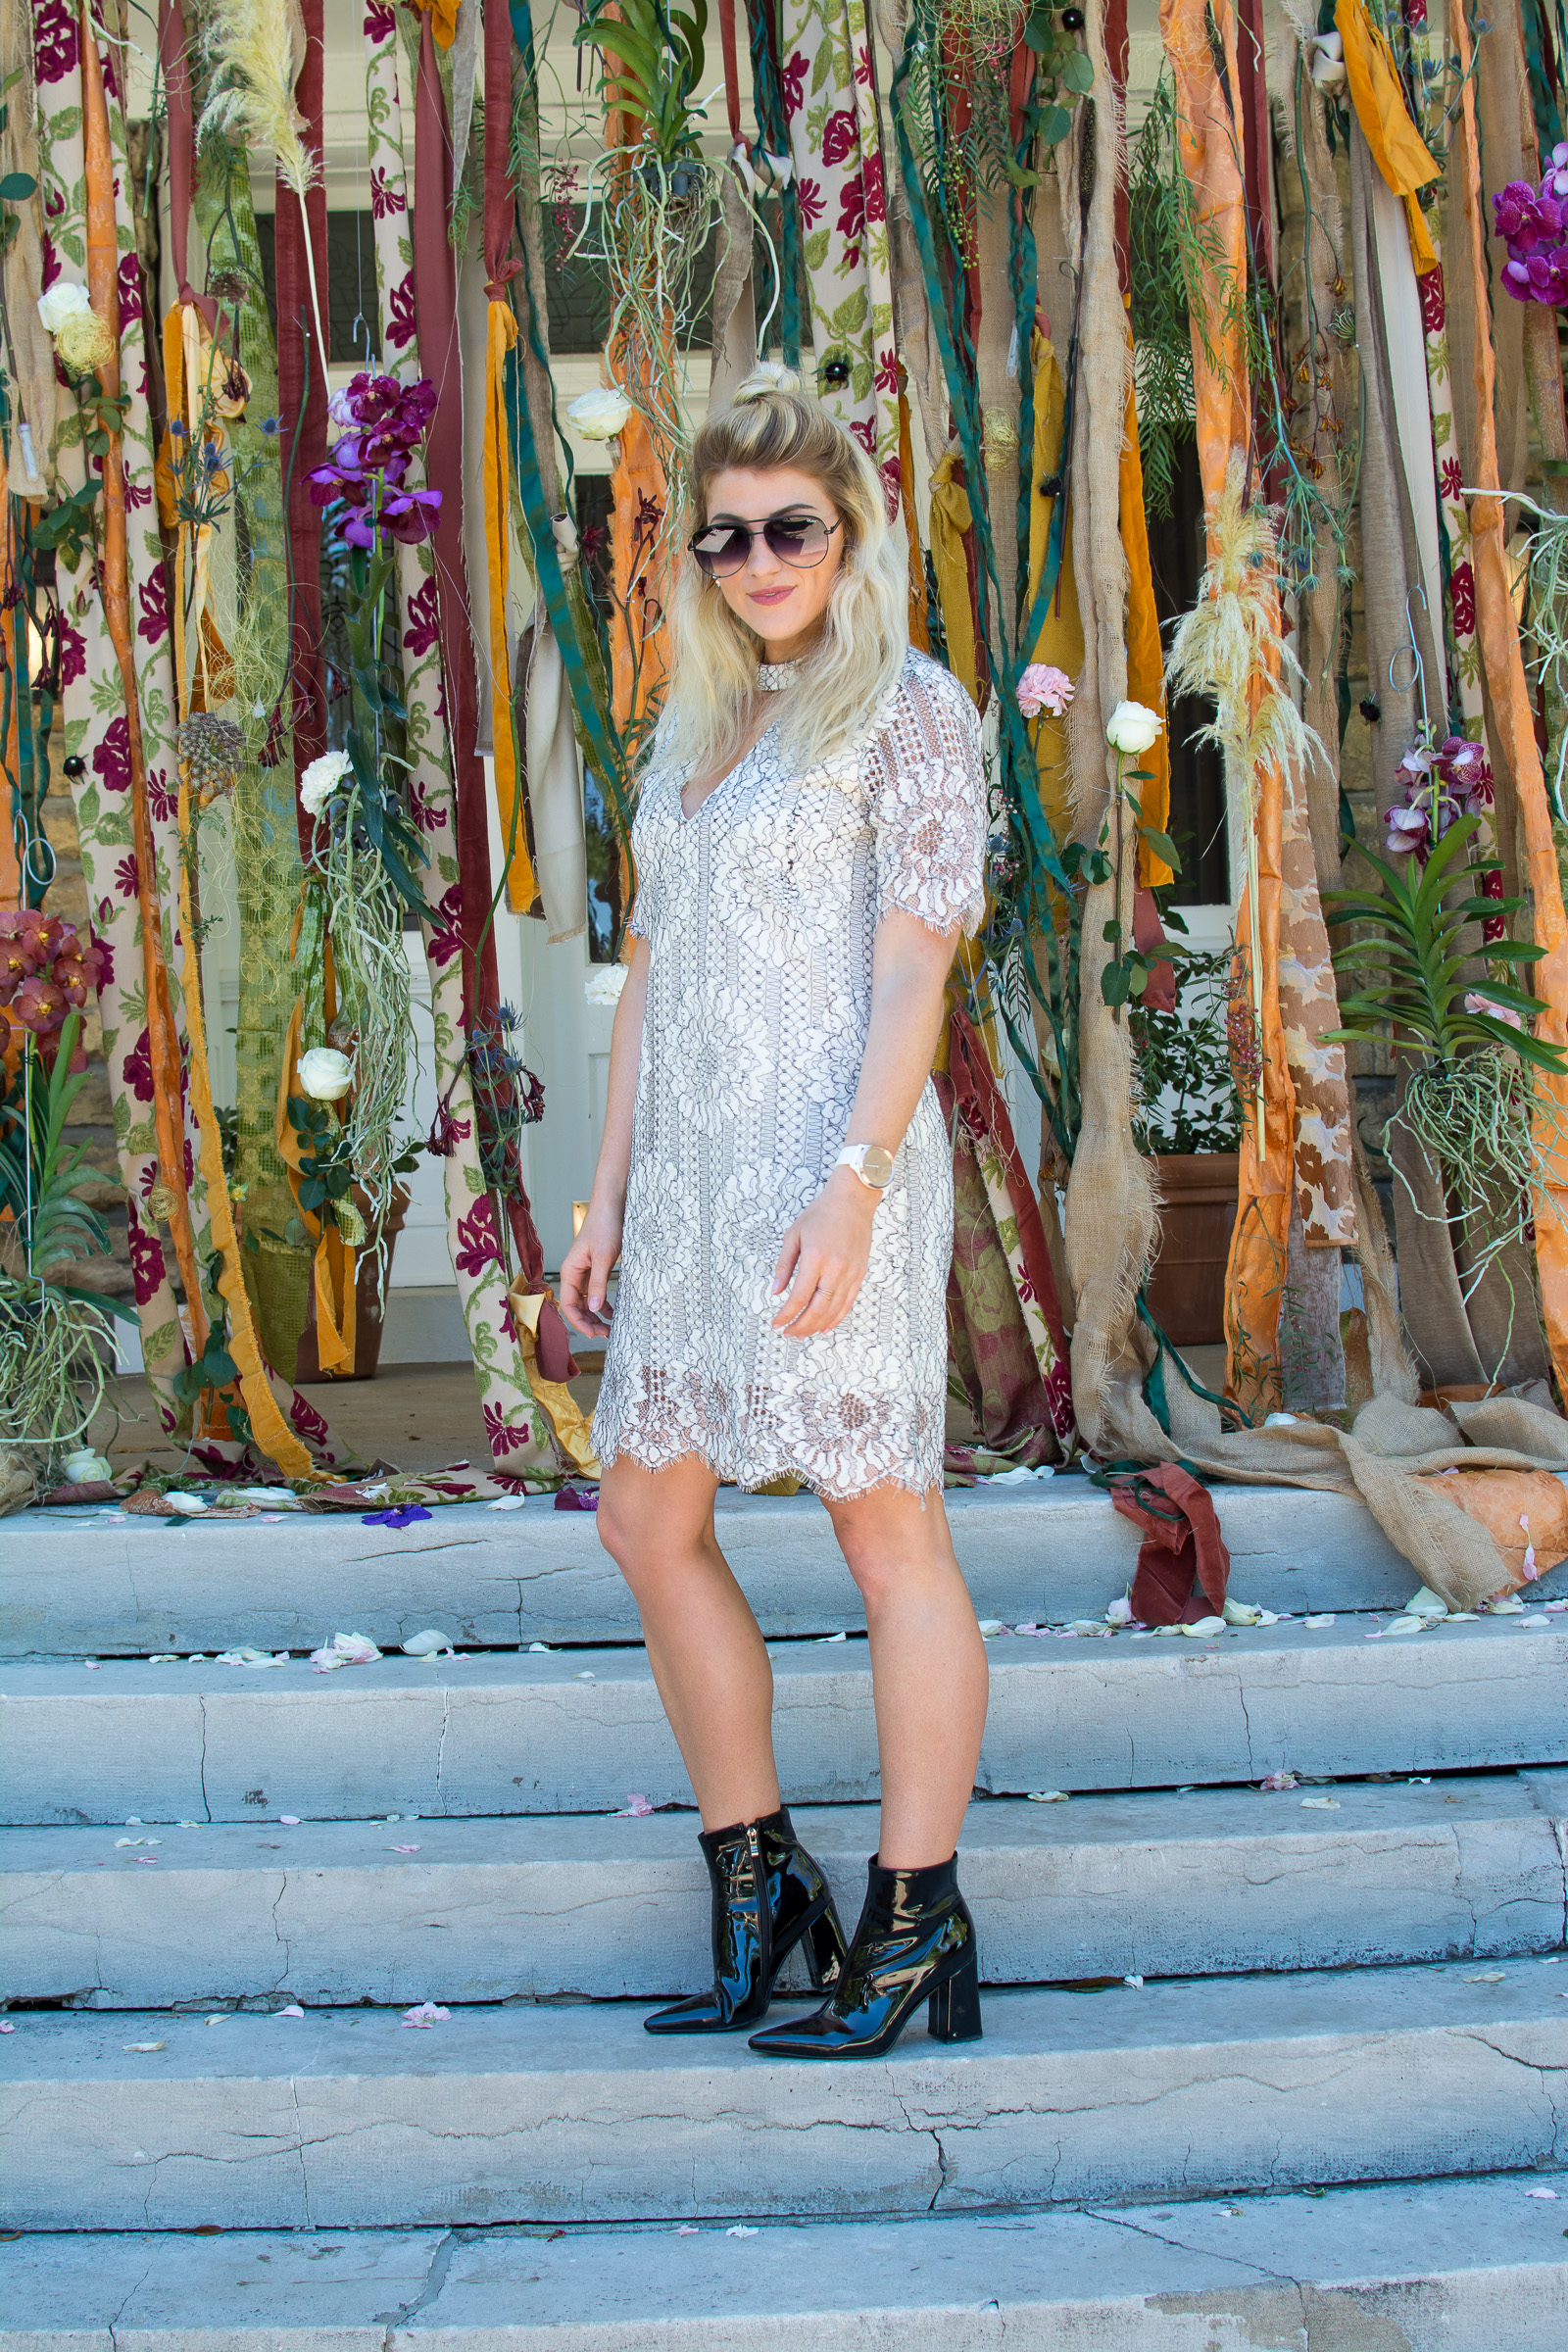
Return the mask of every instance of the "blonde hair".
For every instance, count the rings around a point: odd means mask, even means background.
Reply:
[[[782,716],[781,747],[786,757],[809,766],[841,750],[858,733],[901,678],[907,652],[907,582],[905,553],[889,527],[881,479],[864,451],[840,424],[801,392],[799,376],[773,363],[761,363],[738,389],[731,407],[707,419],[696,437],[690,465],[694,532],[706,526],[710,482],[723,470],[790,468],[808,475],[823,489],[843,521],[843,557],[825,611],[822,635]],[[688,551],[683,556],[672,600],[673,663],[660,749],[704,770],[738,753],[763,643],[729,608],[718,585],[705,577]]]

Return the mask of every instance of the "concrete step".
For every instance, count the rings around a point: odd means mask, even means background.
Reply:
[[[656,1805],[690,1802],[690,1788],[640,1648],[488,1654],[426,1663],[400,1657],[318,1676],[304,1659],[262,1671],[206,1664],[11,1662],[0,1671],[0,1822],[17,1825],[244,1820],[282,1813],[352,1821],[378,1814],[485,1815],[613,1810],[638,1790]],[[1121,1634],[1109,1640],[1000,1638],[991,1643],[991,1706],[977,1786],[992,1794],[1254,1781],[1282,1767],[1342,1777],[1568,1762],[1568,1617],[1538,1610],[1374,1642],[1383,1620],[1343,1617],[1327,1628],[1258,1627],[1205,1641]],[[775,1651],[776,1741],[783,1786],[793,1803],[866,1801],[878,1791],[870,1681],[864,1642],[782,1645]]]
[[[309,1650],[337,1630],[363,1630],[386,1647],[434,1623],[464,1643],[639,1641],[640,1625],[624,1584],[599,1543],[592,1514],[558,1512],[547,1495],[501,1512],[483,1504],[450,1505],[401,1531],[364,1525],[361,1514],[292,1515],[284,1524],[228,1520],[179,1526],[86,1507],[29,1512],[0,1523],[0,1655],[145,1654],[170,1649],[214,1651],[240,1643]],[[981,1614],[1015,1622],[1100,1614],[1127,1587],[1136,1562],[1138,1534],[1081,1475],[1065,1475],[1042,1484],[953,1491],[946,1498],[957,1551]],[[1358,1501],[1326,1493],[1231,1486],[1213,1494],[1232,1558],[1233,1594],[1280,1612],[1401,1607],[1420,1581]],[[768,1636],[795,1637],[864,1627],[863,1614],[820,1505],[810,1496],[750,1496],[729,1490],[717,1498],[718,1536]]]
[[[766,2225],[738,2239],[720,2221],[680,2234],[669,2228],[259,2232],[172,2240],[147,2233],[30,2238],[0,2246],[0,2352],[864,2352],[897,2345],[899,2352],[1205,2352],[1267,2346],[1368,2352],[1557,2352],[1568,2337],[1568,2174],[1514,2176],[1169,2204],[891,2222]]]
[[[926,2038],[923,2016],[886,2060],[836,2066],[761,2058],[738,2035],[697,2043],[646,2035],[638,2007],[576,2003],[469,2008],[413,2032],[396,2010],[317,2010],[298,2017],[41,2012],[20,2015],[0,2056],[8,2222],[22,2230],[475,2226],[500,2222],[749,2217],[844,2218],[1507,2171],[1568,2162],[1568,2015],[1560,1966],[1520,1960],[1120,1986],[1096,1996],[1039,1989],[987,1995],[984,2041],[944,2047]]]
[[[638,1818],[582,1817],[235,1826],[166,1831],[155,1856],[110,1829],[8,1831],[0,1841],[3,1997],[123,2008],[260,1998],[324,2003],[480,2002],[523,1996],[662,1997],[708,1983],[709,1891],[692,1812]],[[1222,1790],[1079,1797],[1064,1805],[992,1799],[972,1806],[962,1838],[962,1883],[979,1927],[985,1979],[1003,1984],[1135,1974],[1157,1977],[1548,1952],[1564,1944],[1568,1771],[1266,1792]],[[828,1872],[846,1932],[854,1931],[878,1832],[875,1807],[799,1808],[796,1826]]]

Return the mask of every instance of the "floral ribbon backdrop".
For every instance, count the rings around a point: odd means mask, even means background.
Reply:
[[[908,559],[910,636],[959,675],[983,717],[992,827],[987,928],[955,966],[937,1078],[953,1135],[959,1225],[950,1291],[955,1480],[1086,1457],[1352,1486],[1412,1549],[1391,1481],[1442,1444],[1394,1443],[1387,1414],[1510,1399],[1507,1458],[1557,1461],[1568,1361],[1568,937],[1562,892],[1568,753],[1568,461],[1561,334],[1568,304],[1568,26],[1560,0],[1428,12],[1425,0],[1118,0],[1064,10],[989,0],[706,0],[356,6],[333,0],[2,0],[4,605],[0,1429],[17,1495],[57,1487],[93,1417],[128,1313],[165,1434],[203,1476],[330,1494],[358,1465],[332,1434],[331,1383],[362,1367],[415,1171],[439,1160],[450,1255],[490,1448],[482,1480],[561,1487],[598,1474],[527,1185],[552,1152],[551,1113],[498,977],[497,937],[520,920],[581,947],[590,998],[612,1003],[636,874],[629,845],[640,760],[666,690],[668,584],[686,527],[691,436],[760,354],[783,359],[866,450]],[[1178,1197],[1194,1151],[1223,1173],[1227,1260],[1201,1355],[1173,1306]],[[332,319],[344,216],[328,204],[332,139],[351,118],[368,220],[348,348]],[[434,1115],[416,1126],[409,937],[424,947]],[[595,390],[550,347],[568,284],[602,329]],[[239,938],[233,1054],[203,951],[221,906]]]

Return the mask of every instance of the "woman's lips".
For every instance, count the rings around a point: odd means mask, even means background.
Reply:
[[[787,586],[771,590],[748,592],[749,600],[755,603],[771,606],[779,604],[794,594],[793,588]]]

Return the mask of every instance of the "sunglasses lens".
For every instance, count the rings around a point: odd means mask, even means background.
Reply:
[[[764,537],[769,550],[780,561],[798,567],[808,567],[820,564],[829,546],[829,530],[820,518],[807,514],[770,520],[765,526]]]
[[[732,574],[744,566],[750,553],[750,535],[743,530],[723,525],[712,527],[699,534],[691,543],[691,551],[696,562],[708,576],[716,578]]]

